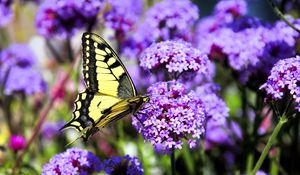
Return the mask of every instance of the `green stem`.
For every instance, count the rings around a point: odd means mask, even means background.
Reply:
[[[176,172],[175,159],[175,150],[176,149],[172,148],[172,152],[170,157],[171,159],[171,175],[175,175],[176,174],[175,170]]]
[[[283,114],[278,123],[273,131],[273,132],[268,141],[263,151],[260,156],[258,161],[257,161],[255,166],[252,172],[252,175],[255,175],[256,173],[260,168],[268,153],[270,149],[273,142],[277,136],[282,127],[288,120],[286,114]]]
[[[299,33],[300,33],[300,30],[299,29],[294,26],[296,25],[294,25],[287,20],[282,13],[278,8],[273,1],[274,0],[267,0],[268,2],[271,6],[278,17],[286,23],[286,24]]]
[[[246,175],[250,175],[251,174],[251,170],[253,166],[254,155],[249,153],[247,156],[246,169]]]

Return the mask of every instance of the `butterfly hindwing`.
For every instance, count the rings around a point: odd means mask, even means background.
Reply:
[[[89,135],[93,134],[92,130],[93,131],[97,131],[94,129],[96,124],[103,115],[103,111],[107,110],[108,109],[114,104],[118,103],[121,99],[114,97],[97,93],[91,92],[90,93],[87,89],[86,91],[78,94],[77,98],[74,103],[73,119],[64,126],[63,128],[71,127],[75,127],[79,132],[82,132],[83,138],[88,138]]]
[[[83,71],[84,79],[86,83],[87,89],[92,92],[97,92],[106,94],[124,99],[131,97],[136,96],[136,89],[126,69],[113,49],[99,36],[95,34],[91,33],[84,33],[82,37],[83,59]]]

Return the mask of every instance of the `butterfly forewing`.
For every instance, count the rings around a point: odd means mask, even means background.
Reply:
[[[126,69],[113,49],[99,36],[95,34],[91,33],[84,33],[82,37],[83,59],[83,72],[84,78],[87,88],[92,92],[98,92],[121,98],[123,99],[131,97],[136,96],[136,90],[132,81]]]

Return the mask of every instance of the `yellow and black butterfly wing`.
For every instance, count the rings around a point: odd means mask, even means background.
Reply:
[[[116,53],[114,51],[106,42],[106,41],[99,36],[93,33],[84,33],[82,37],[83,61],[83,72],[84,78],[87,88],[91,92],[97,92],[117,97],[123,99],[132,97],[136,95],[136,89],[131,78],[123,64]]]
[[[77,98],[74,103],[74,107],[73,116],[72,120],[67,123],[62,129],[70,127],[76,128],[79,132],[83,133],[81,137],[85,140],[91,135],[95,133],[98,129],[96,125],[102,117],[104,117],[104,111],[110,108],[112,105],[117,103],[121,101],[121,99],[111,96],[101,94],[92,92],[90,92],[87,90],[83,92],[78,94]]]

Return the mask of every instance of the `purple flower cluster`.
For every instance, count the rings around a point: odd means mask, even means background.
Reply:
[[[40,92],[45,92],[47,88],[46,84],[42,77],[37,70],[34,69],[35,58],[34,55],[27,45],[19,44],[12,44],[7,48],[2,51],[0,55],[0,82],[4,89],[5,95],[9,95],[15,92],[20,92],[29,95]]]
[[[220,20],[227,23],[232,21],[236,18],[243,16],[247,13],[247,5],[245,0],[227,0],[225,1],[219,1],[216,5],[214,11],[214,15]]]
[[[186,93],[184,85],[173,81],[167,82],[159,82],[153,85],[148,88],[148,93],[150,97],[150,102],[145,105],[144,109],[140,111],[142,113],[133,118],[133,125],[143,136],[145,140],[150,140],[156,150],[160,152],[168,153],[173,149],[181,149],[183,144],[183,140],[186,140],[191,148],[196,147],[196,142],[204,132],[205,110],[202,101],[196,96],[194,92]]]
[[[213,60],[222,60],[233,69],[239,79],[243,84],[247,84],[256,89],[266,80],[274,63],[281,59],[293,56],[295,55],[295,44],[299,34],[282,22],[278,22],[273,25],[265,24],[259,19],[252,17],[241,17],[247,12],[243,10],[246,2],[242,1],[220,1],[220,2],[215,9],[215,14],[200,21],[197,28],[197,46]],[[234,19],[228,22],[227,20],[220,21],[218,14],[221,14],[227,11],[229,12],[238,11],[240,18]],[[290,20],[291,22],[300,27],[298,20]],[[228,6],[224,5],[223,11],[220,4],[227,4],[232,4]]]
[[[207,117],[206,125],[205,140],[205,148],[210,149],[216,145],[233,145],[235,138],[241,139],[241,130],[238,125],[234,122],[229,122],[227,121],[229,114],[229,109],[226,104],[217,94],[220,88],[219,86],[213,83],[206,83],[196,88],[196,93],[199,99],[201,99],[205,108],[206,113]]]
[[[103,164],[103,168],[106,173],[108,174],[112,174],[112,175],[116,174],[137,175],[143,175],[144,173],[144,169],[143,171],[142,165],[139,161],[137,157],[131,157],[128,155],[124,156],[114,156],[110,159],[104,160]]]
[[[163,40],[163,41],[176,38],[187,39],[187,33],[189,33],[190,28],[196,21],[199,17],[199,12],[197,6],[188,0],[175,1],[173,0],[165,0],[156,4],[150,8],[147,12],[145,16],[145,23],[148,27],[152,29],[152,36],[154,40]]]
[[[11,20],[13,16],[12,10],[11,8],[12,0],[1,0],[0,3],[0,25],[1,27],[6,25]]]
[[[50,162],[44,165],[43,167],[42,174],[45,175],[62,175],[73,174],[84,175],[91,174],[95,172],[99,172],[102,168],[102,164],[98,158],[92,153],[88,151],[77,148],[73,148],[69,149],[65,152],[58,154],[51,158]]]
[[[69,0],[47,0],[42,3],[37,12],[35,22],[38,33],[46,37],[52,37],[58,35],[64,36],[64,37],[73,35],[76,31],[85,27],[86,27],[86,30],[90,30],[97,22],[97,16],[100,10],[102,4],[101,0],[95,0],[91,1],[87,0],[79,0],[75,1]]]
[[[199,11],[196,5],[189,0],[182,0],[178,1],[170,0],[164,0],[149,8],[145,14],[143,23],[139,25],[133,35],[129,38],[127,43],[124,43],[124,48],[122,49],[122,53],[129,57],[136,57],[146,48],[154,42],[164,41],[169,40],[180,39],[190,41],[191,39],[190,32],[191,34],[191,28],[199,17]]]
[[[208,73],[208,69],[207,69],[209,62],[207,55],[202,53],[200,50],[193,48],[191,44],[183,41],[165,41],[153,44],[144,51],[140,59],[140,64],[143,68],[151,70],[156,70],[160,68],[166,69],[170,74],[175,73],[179,74],[183,72],[196,72],[206,74]]]
[[[139,19],[139,15],[141,15],[143,11],[143,1],[139,0],[129,0],[125,1],[119,0],[110,0],[108,1],[111,7],[110,11],[109,11],[104,14],[105,26],[113,29],[117,32],[115,33],[120,33],[124,35],[127,32],[133,30],[134,26],[135,26]]]
[[[296,56],[278,61],[274,66],[271,71],[271,75],[268,78],[267,82],[260,87],[260,89],[264,89],[265,90],[267,94],[271,99],[278,100],[282,99],[284,95],[289,94],[292,98],[293,100],[296,104],[296,111],[297,109],[300,113],[300,56]]]

